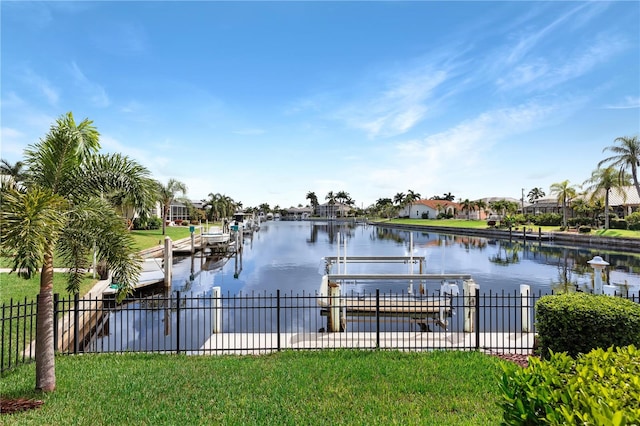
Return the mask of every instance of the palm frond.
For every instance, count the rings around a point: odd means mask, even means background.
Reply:
[[[2,209],[0,217],[0,248],[2,255],[12,257],[12,271],[18,271],[19,275],[28,278],[43,266],[44,256],[50,246],[55,245],[63,228],[65,221],[64,211],[66,204],[64,199],[48,190],[37,187],[33,187],[25,191],[10,189],[2,192]]]

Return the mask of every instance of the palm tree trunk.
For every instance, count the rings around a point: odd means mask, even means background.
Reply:
[[[607,188],[605,195],[605,230],[608,230],[609,228],[609,191]]]
[[[168,213],[166,206],[163,206],[162,209],[163,210],[162,217],[162,234],[164,237],[166,229],[166,224]]]
[[[52,250],[50,247],[46,253],[44,259],[40,282],[40,290],[38,299],[36,331],[36,389],[45,392],[49,392],[54,391],[56,386],[55,367],[55,355],[53,329],[53,259]]]

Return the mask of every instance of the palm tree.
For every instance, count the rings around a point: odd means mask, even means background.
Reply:
[[[612,189],[616,190],[620,194],[626,199],[626,194],[624,191],[624,187],[631,185],[631,177],[623,170],[619,172],[612,166],[605,168],[599,168],[593,171],[591,177],[583,183],[589,185],[586,189],[587,192],[591,192],[591,199],[594,200],[598,198],[604,190],[605,208],[605,229],[609,229],[609,194]]]
[[[546,195],[544,191],[540,188],[537,187],[530,190],[527,196],[530,203],[532,203],[532,204],[537,200],[544,197]]]
[[[156,182],[151,179],[142,179],[140,191],[134,193],[120,189],[100,188],[103,195],[123,218],[127,222],[129,231],[133,226],[133,220],[137,215],[146,219],[154,207],[156,199],[155,198]],[[113,173],[121,174],[126,172],[135,175],[148,174],[147,169],[140,165],[119,154],[114,154],[113,156],[107,157],[99,157],[98,161],[109,162],[109,164],[102,164],[101,169],[109,170]],[[94,184],[100,186],[99,181]]]
[[[640,141],[637,136],[630,137],[626,136],[617,138],[613,141],[620,144],[620,146],[616,145],[605,147],[603,151],[610,151],[616,154],[603,160],[598,163],[598,167],[608,163],[613,167],[618,167],[621,175],[627,168],[631,168],[631,177],[636,188],[639,198],[640,196],[640,184],[638,176],[638,171],[640,168]]]
[[[410,204],[420,199],[421,197],[420,193],[417,193],[412,190],[408,190],[407,194],[404,199],[406,202]]]
[[[397,192],[393,199],[393,202],[396,206],[401,207],[403,202],[405,199],[405,195],[403,192],[399,192],[398,194]]]
[[[175,179],[171,178],[165,186],[161,182],[157,182],[158,198],[162,207],[162,216],[163,220],[162,227],[162,235],[165,235],[166,229],[166,221],[167,221],[172,202],[178,198],[185,202],[189,202],[183,198],[186,195],[187,189],[185,184]]]
[[[271,209],[268,203],[263,203],[259,205],[258,209],[265,214],[269,213],[271,210]]]
[[[550,193],[557,196],[557,201],[562,204],[563,216],[563,227],[566,228],[567,226],[567,206],[570,202],[577,194],[576,188],[574,186],[570,185],[569,180],[566,180],[561,182],[552,184],[550,187]]]
[[[309,191],[306,196],[306,200],[307,198],[310,202],[311,206],[314,210],[314,214],[319,204],[317,196],[315,193],[316,192]]]
[[[53,253],[59,253],[65,266],[70,267],[67,290],[76,294],[90,255],[95,246],[99,257],[107,262],[112,272],[119,277],[121,299],[131,290],[138,277],[141,265],[133,240],[122,219],[101,195],[107,190],[121,190],[142,197],[149,180],[148,171],[129,160],[117,155],[99,155],[99,134],[91,121],[86,119],[77,124],[70,112],[58,118],[44,139],[26,148],[25,155],[29,174],[22,187],[2,187],[2,198],[0,247],[1,255],[12,257],[11,271],[18,271],[19,276],[27,278],[41,270],[36,323],[36,389],[48,392],[56,388],[53,325]]]
[[[328,203],[332,210],[333,210],[333,206],[335,205],[336,201],[336,197],[333,191],[329,191],[326,196],[324,200],[328,200]],[[333,217],[333,211],[330,214],[328,213],[327,214],[332,217]],[[328,208],[327,211],[328,212]]]
[[[26,176],[24,169],[24,164],[22,161],[18,161],[12,165],[11,163],[4,159],[0,159],[0,174],[8,176],[12,185],[20,185],[24,180]]]
[[[485,211],[487,205],[485,201],[481,199],[474,201],[476,207],[478,208],[479,212]]]
[[[467,220],[470,220],[470,211],[475,211],[475,204],[474,202],[469,200],[470,199],[466,199],[461,202],[462,206],[462,210],[467,212]]]
[[[446,193],[444,193],[442,199],[447,201],[451,201],[451,202],[455,200],[455,196],[450,192]]]

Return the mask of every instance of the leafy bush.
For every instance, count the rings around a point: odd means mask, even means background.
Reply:
[[[512,363],[503,363],[503,375],[500,383],[503,399],[500,405],[503,410],[504,424],[511,425],[565,424],[604,425],[614,425],[639,424],[640,418],[640,350],[632,346],[618,348],[598,349],[574,359],[563,353],[552,353],[549,361],[543,361],[533,357],[529,358],[529,366],[523,369]]]
[[[626,220],[628,224],[630,230],[640,230],[640,211],[639,211],[632,213],[626,217]]]
[[[133,230],[142,230],[159,229],[162,223],[162,219],[155,217],[146,218],[138,217],[133,220]]]
[[[610,229],[622,229],[626,230],[628,228],[628,224],[626,220],[622,219],[613,219],[612,221],[611,219],[609,225]]]
[[[593,222],[594,221],[590,218],[586,217],[577,217],[573,218],[569,218],[567,221],[568,226],[574,226],[572,227],[579,226],[590,226]]]
[[[532,220],[535,225],[542,226],[559,226],[562,222],[562,215],[554,213],[545,213],[538,215],[534,216]]]
[[[591,228],[590,226],[580,226],[578,229],[579,233],[590,233],[592,229]]]
[[[428,212],[423,212],[421,216],[422,219],[429,219],[429,212],[427,211]]]
[[[571,356],[575,356],[581,353],[586,353],[596,348],[606,348],[612,346],[624,346],[633,344],[640,347],[640,304],[622,298],[584,293],[571,293],[558,295],[543,296],[535,304],[536,318],[536,326],[538,333],[541,354],[544,358],[551,352],[566,352]]]

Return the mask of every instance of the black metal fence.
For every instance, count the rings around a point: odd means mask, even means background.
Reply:
[[[507,353],[531,353],[534,346],[535,325],[534,308],[536,302],[543,294],[494,293],[448,296],[437,294],[416,297],[408,294],[362,293],[330,297],[313,294],[283,294],[278,290],[276,294],[254,293],[247,295],[185,295],[179,292],[127,299],[118,305],[113,299],[54,298],[55,321],[54,336],[56,352],[66,354],[105,352],[148,352],[202,354],[242,354],[271,352],[285,349],[312,350],[335,348],[388,349],[419,351],[437,349],[482,350]],[[2,344],[0,355],[3,372],[35,358],[36,301],[3,304],[1,324]]]

